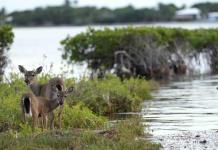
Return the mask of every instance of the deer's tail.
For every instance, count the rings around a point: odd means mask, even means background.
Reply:
[[[31,105],[31,98],[27,95],[25,95],[22,100],[22,105],[24,113],[29,116],[32,116]]]

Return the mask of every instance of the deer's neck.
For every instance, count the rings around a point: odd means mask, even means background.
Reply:
[[[32,91],[35,95],[36,96],[40,96],[41,85],[39,83],[35,82],[33,83],[29,86]]]
[[[48,101],[47,106],[48,104],[49,110],[50,108],[49,112],[54,110],[55,109],[59,106],[59,102],[58,99],[53,99],[55,100]]]

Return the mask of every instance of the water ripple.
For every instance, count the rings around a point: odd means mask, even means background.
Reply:
[[[170,83],[166,85],[161,86],[160,90],[153,92],[154,100],[145,102],[141,113],[145,121],[149,126],[149,130],[153,136],[153,140],[160,142],[166,150],[172,146],[179,147],[178,143],[189,143],[189,140],[196,141],[195,135],[199,133],[206,138],[212,139],[218,136],[217,132],[218,130],[218,92],[216,88],[218,85],[218,76],[208,76],[206,77],[202,77],[191,80],[175,81]],[[217,140],[213,144],[211,145],[216,145],[218,144]],[[177,142],[171,137],[176,137]],[[185,136],[187,137],[185,139],[181,138]],[[214,147],[208,146],[206,147],[214,148]],[[200,144],[199,139],[197,143]]]

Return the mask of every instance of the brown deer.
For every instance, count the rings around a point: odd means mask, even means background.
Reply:
[[[64,103],[64,99],[67,95],[73,91],[73,87],[71,87],[63,91],[58,91],[56,95],[56,98],[48,99],[44,97],[35,96],[32,92],[27,93],[23,94],[21,101],[21,105],[23,121],[26,123],[26,117],[28,116],[32,116],[32,128],[34,132],[35,127],[38,127],[39,117],[42,117],[42,129],[47,128],[47,118],[46,120],[48,113],[49,113],[56,109],[58,106],[62,106]],[[60,122],[58,123],[61,124]],[[62,120],[58,120],[60,121]]]
[[[22,66],[20,65],[18,66],[21,73],[24,74],[24,81],[26,84],[32,91],[35,96],[39,96],[47,98],[49,100],[56,98],[56,93],[59,91],[64,91],[65,89],[64,83],[63,79],[57,77],[55,78],[50,79],[47,84],[42,84],[38,83],[37,78],[36,78],[38,74],[40,74],[42,70],[42,66],[39,67],[35,70],[28,71]],[[53,111],[49,113],[50,121],[50,128],[53,129],[54,127],[54,113]],[[61,122],[63,108],[63,104],[60,108],[58,115],[59,122]],[[59,124],[59,128],[61,128],[61,124]]]

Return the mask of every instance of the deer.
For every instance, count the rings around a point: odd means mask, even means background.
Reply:
[[[24,81],[26,84],[31,90],[35,96],[39,96],[44,97],[48,99],[52,99],[56,98],[56,93],[59,91],[64,91],[65,89],[64,82],[62,78],[56,77],[49,80],[48,83],[44,84],[40,84],[37,80],[37,75],[41,73],[43,68],[42,66],[41,66],[34,70],[27,70],[21,65],[18,66],[18,67],[21,73],[24,74]],[[50,120],[50,128],[53,129],[54,129],[54,116],[55,116],[53,111],[52,110],[49,114]],[[59,126],[60,129],[61,127],[61,125],[62,113],[64,105],[63,104],[60,108],[58,115],[58,119],[60,123]]]
[[[56,94],[56,98],[47,99],[46,97],[36,96],[35,97],[34,93],[30,92],[23,94],[22,98],[21,99],[21,105],[23,122],[25,123],[27,122],[26,118],[28,117],[32,117],[32,131],[33,129],[33,132],[38,125],[40,116],[42,119],[41,123],[42,127],[42,131],[43,129],[47,129],[47,115],[58,107],[63,105],[65,97],[66,97],[72,92],[73,92],[74,87],[70,87],[63,91],[58,91]],[[60,119],[59,121],[61,121]]]

